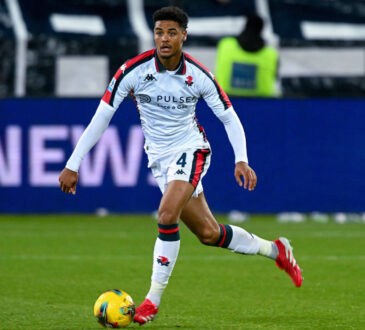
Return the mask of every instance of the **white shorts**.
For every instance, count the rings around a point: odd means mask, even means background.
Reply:
[[[152,173],[156,180],[163,194],[169,182],[176,180],[182,180],[191,183],[195,189],[192,196],[197,197],[204,190],[201,182],[210,165],[211,153],[210,149],[198,149],[194,148],[184,150],[164,156],[154,162],[151,167]]]

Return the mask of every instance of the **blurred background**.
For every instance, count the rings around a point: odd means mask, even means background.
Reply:
[[[250,163],[259,176],[256,192],[248,193],[237,187],[233,175],[234,157],[223,127],[202,100],[197,105],[197,117],[205,129],[213,150],[212,166],[203,181],[208,201],[213,211],[232,214],[238,222],[245,218],[247,213],[278,213],[283,221],[301,221],[306,214],[326,222],[330,213],[337,222],[350,221],[365,222],[365,7],[365,0],[198,0],[194,1],[132,0],[0,0],[0,213],[59,213],[82,212],[102,214],[152,212],[157,209],[161,195],[148,169],[143,147],[143,138],[135,105],[131,99],[124,100],[101,140],[85,159],[80,170],[80,180],[76,196],[65,195],[58,189],[58,176],[83,130],[90,120],[112,76],[125,60],[154,47],[152,13],[161,7],[173,4],[184,9],[190,17],[185,51],[216,73],[217,45],[223,37],[239,35],[245,26],[248,16],[256,13],[264,20],[262,37],[266,45],[276,50],[279,58],[276,68],[276,92],[270,97],[231,96],[231,100],[245,128]]]

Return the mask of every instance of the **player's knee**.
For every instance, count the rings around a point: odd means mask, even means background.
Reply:
[[[158,211],[158,222],[159,224],[168,225],[173,224],[178,222],[178,219],[176,213],[171,210],[167,209],[163,209]]]
[[[211,246],[215,245],[219,238],[220,234],[219,228],[217,229],[210,227],[206,227],[208,228],[204,228],[198,236],[199,239],[203,244]]]

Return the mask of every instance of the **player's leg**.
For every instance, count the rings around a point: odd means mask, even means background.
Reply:
[[[278,254],[277,248],[274,242],[268,241],[261,238],[248,232],[242,228],[237,226],[231,225],[218,224],[215,218],[211,212],[205,198],[204,192],[199,194],[198,198],[191,198],[184,208],[181,214],[181,219],[198,238],[203,244],[227,248],[235,252],[246,254],[259,254],[266,256],[275,260]]]
[[[203,244],[227,248],[235,252],[243,254],[257,254],[268,257],[276,261],[279,268],[284,269],[290,276],[293,282],[297,286],[301,286],[302,279],[299,267],[296,263],[292,252],[292,248],[287,239],[281,238],[273,242],[265,240],[253,234],[249,233],[242,228],[237,226],[224,224],[218,224],[210,210],[203,192],[196,198],[191,198],[184,208],[181,214],[181,218],[188,227],[199,239]]]
[[[156,240],[154,251],[153,267],[151,288],[146,297],[158,306],[160,303],[161,296],[168,282],[178,255],[180,244],[180,239],[178,221],[180,217],[181,211],[189,199],[194,189],[189,183],[182,181],[171,181],[168,185],[159,206],[158,215],[158,228],[159,234]]]
[[[141,324],[153,319],[157,313],[160,300],[174,266],[178,254],[180,243],[178,224],[182,209],[183,209],[192,195],[196,193],[196,188],[201,179],[205,174],[210,162],[210,149],[192,149],[181,150],[171,156],[169,155],[157,162],[151,167],[153,174],[156,179],[163,194],[158,213],[159,236],[156,241],[154,252],[153,271],[150,290],[147,295],[145,301],[136,310],[135,321]]]
[[[180,217],[181,211],[188,201],[194,191],[194,187],[188,182],[178,180],[169,182],[162,198],[158,212],[158,226],[159,234],[156,240],[153,256],[153,270],[151,280],[151,286],[144,302],[136,309],[136,313],[134,319],[137,323],[143,324],[154,319],[157,313],[162,294],[167,285],[170,276],[172,272],[178,255],[180,244],[180,239],[178,221]]]

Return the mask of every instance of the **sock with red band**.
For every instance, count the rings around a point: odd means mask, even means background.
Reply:
[[[153,269],[151,281],[151,286],[146,298],[158,307],[160,303],[161,297],[171,275],[178,255],[180,245],[179,224],[166,225],[158,224],[159,234],[155,244],[153,258]]]
[[[270,258],[275,260],[278,254],[278,249],[274,242],[268,241],[261,238],[253,234],[249,233],[242,228],[237,226],[227,225],[220,224],[220,237],[216,245],[220,247],[227,248],[235,252],[243,254],[259,254]]]

